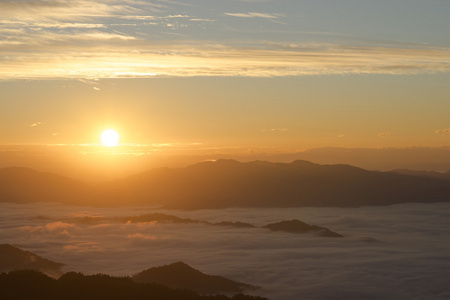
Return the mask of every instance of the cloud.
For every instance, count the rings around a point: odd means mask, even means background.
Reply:
[[[0,2],[0,16],[4,16],[6,20],[24,20],[28,21],[47,20],[78,20],[96,17],[107,17],[134,14],[139,14],[153,7],[156,9],[163,6],[152,3],[147,3],[135,1],[122,1],[106,0],[94,1],[76,0],[72,1],[64,0],[37,0],[35,1],[4,1]]]
[[[329,74],[411,74],[445,72],[450,71],[450,49],[408,49],[373,47],[358,48],[335,45],[327,45],[300,47],[293,49],[274,49],[267,47],[262,49],[258,46],[243,48],[217,44],[181,43],[172,44],[162,43],[150,44],[143,40],[126,35],[114,33],[102,33],[98,32],[67,36],[44,34],[39,45],[24,39],[21,45],[13,45],[3,46],[1,64],[0,79],[35,78],[104,78],[222,76],[268,77]]]
[[[283,15],[278,14],[260,13],[252,12],[248,12],[250,13],[225,13],[225,15],[236,17],[249,18],[259,18],[272,19],[276,19]]]
[[[392,134],[388,132],[381,132],[383,133],[379,133],[378,136],[379,137],[386,137]]]
[[[74,0],[36,0],[32,1],[0,1],[0,80],[71,78],[123,78],[223,76],[268,77],[331,74],[413,74],[443,72],[450,72],[450,48],[419,45],[396,45],[389,47],[357,47],[345,44],[305,44],[286,41],[282,43],[258,41],[241,42],[221,40],[218,33],[216,40],[203,40],[206,26],[223,29],[224,24],[214,21],[224,15],[229,17],[266,19],[275,22],[285,16],[277,13],[243,12],[195,15],[188,11],[173,8],[188,7],[187,3],[172,1],[105,0],[96,1]],[[196,32],[191,28],[196,28],[202,32]],[[322,33],[309,33],[315,36]]]
[[[286,132],[290,129],[284,128],[270,128],[272,129],[265,130],[261,130],[261,132],[267,133],[265,132],[272,133],[277,133],[275,132],[282,133]]]
[[[22,249],[31,251],[48,259],[66,264],[65,271],[71,271],[129,276],[150,267],[162,265],[177,261],[183,261],[207,274],[219,275],[262,287],[256,293],[273,300],[322,299],[382,299],[386,300],[407,299],[446,299],[450,292],[447,280],[449,273],[450,263],[447,258],[450,248],[448,237],[450,225],[450,208],[448,203],[421,204],[406,204],[382,207],[338,208],[293,208],[253,209],[234,208],[217,210],[181,211],[160,211],[181,217],[212,222],[229,221],[242,221],[261,226],[282,220],[299,219],[308,223],[327,227],[346,236],[341,239],[333,239],[269,231],[261,228],[242,229],[194,224],[161,224],[139,227],[137,223],[124,224],[107,221],[114,217],[148,213],[156,211],[147,207],[96,208],[88,207],[73,207],[46,203],[34,204],[22,204],[0,203],[0,240],[4,243],[19,245]],[[86,216],[103,216],[104,224],[78,222],[72,218],[77,215]],[[30,235],[24,228],[45,230],[46,234]],[[61,230],[70,230],[70,235],[63,238],[57,234]],[[40,214],[47,218],[35,218]]]
[[[339,133],[338,138],[343,138],[347,136],[344,134],[340,134]]]
[[[99,252],[101,252],[105,250],[98,244],[100,243],[92,242],[81,242],[77,243],[69,244],[63,246],[63,250],[70,251],[78,253]]]
[[[42,122],[37,122],[32,124],[31,123],[30,127],[35,127],[39,126],[43,124]]]
[[[36,237],[41,237],[47,235],[55,235],[59,237],[63,237],[68,236],[70,235],[68,230],[69,228],[73,228],[76,226],[73,224],[71,224],[59,221],[55,221],[57,222],[52,222],[47,224],[43,226],[40,225],[36,226],[31,226],[27,225],[25,226],[19,227],[20,230],[29,233],[31,236]]]
[[[450,134],[450,128],[446,129],[437,130],[434,132],[437,134]]]

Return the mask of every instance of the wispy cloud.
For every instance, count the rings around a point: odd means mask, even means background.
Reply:
[[[303,44],[287,41],[283,43],[254,41],[242,43],[221,38],[206,40],[203,33],[196,32],[192,35],[186,31],[189,26],[199,28],[203,32],[206,25],[221,26],[215,19],[247,18],[258,18],[277,22],[285,15],[274,13],[248,12],[220,12],[216,15],[211,14],[196,16],[184,10],[170,9],[175,6],[186,8],[186,4],[173,1],[105,0],[95,1],[75,0],[37,0],[33,1],[0,1],[0,80],[23,79],[76,78],[165,77],[220,76],[268,77],[331,74],[410,74],[444,72],[450,71],[450,47],[434,48],[430,46],[367,47],[356,47],[343,43],[329,44],[325,43]]]
[[[225,15],[236,17],[249,18],[259,18],[272,19],[276,19],[283,15],[278,14],[260,13],[253,12],[249,12],[247,13],[225,13]]]
[[[48,33],[42,35],[41,41],[37,44],[24,38],[21,44],[0,45],[0,50],[4,54],[0,59],[1,66],[0,79],[29,78],[100,78],[174,76],[179,77],[202,76],[238,76],[261,77],[331,74],[410,74],[444,72],[450,71],[450,48],[434,49],[413,49],[370,47],[348,47],[337,45],[321,45],[290,49],[277,49],[263,48],[259,45],[245,48],[216,44],[207,45],[193,42],[188,44],[150,43],[144,40],[118,33],[98,33],[84,33],[73,36],[65,36]]]
[[[43,124],[42,122],[37,122],[32,124],[31,123],[30,127],[35,127],[39,126]]]
[[[265,129],[261,130],[261,132],[266,133],[283,133],[288,131],[290,129],[284,128],[272,128],[270,129]]]
[[[436,130],[435,133],[438,134],[449,134],[450,136],[450,128],[448,128],[446,129]]]
[[[378,137],[386,137],[390,135],[392,133],[386,132],[382,132],[378,134]]]

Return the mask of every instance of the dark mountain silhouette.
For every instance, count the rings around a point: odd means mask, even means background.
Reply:
[[[70,222],[73,222],[85,224],[99,224],[103,222],[111,222],[111,221],[123,223],[136,223],[155,222],[165,224],[165,223],[180,224],[201,224],[213,226],[231,227],[245,229],[257,228],[257,226],[249,223],[237,221],[233,222],[229,221],[211,222],[186,218],[182,218],[172,215],[160,213],[153,213],[136,216],[118,217],[101,218],[103,217],[86,217],[69,219]],[[314,233],[318,236],[325,237],[342,237],[342,236],[325,228],[314,225],[310,225],[298,220],[294,220],[290,221],[282,221],[261,227],[270,229],[274,231],[282,231],[296,233]]]
[[[304,234],[307,233],[312,233],[315,235],[322,237],[343,237],[343,236],[326,228],[314,225],[309,225],[301,221],[297,220],[291,220],[289,221],[283,221],[269,224],[262,227],[275,231],[282,231],[292,233]]]
[[[89,203],[94,191],[92,187],[83,183],[66,177],[44,172],[38,172],[28,168],[10,167],[0,169],[0,202],[7,202],[25,203],[34,202],[61,202],[75,204]]]
[[[225,221],[220,221],[222,222],[210,223],[211,225],[220,226],[226,226],[238,228],[255,228],[255,226],[251,224],[243,222],[238,222],[240,221],[235,222]]]
[[[33,270],[23,270],[0,274],[0,295],[1,299],[13,300],[62,300],[146,300],[150,299],[169,300],[264,300],[267,298],[238,294],[232,297],[221,295],[208,296],[199,294],[191,290],[174,289],[162,285],[145,283],[137,283],[128,277],[113,277],[105,274],[89,275],[89,276],[78,273],[71,272],[63,275],[58,280],[51,278],[44,274]]]
[[[14,270],[23,270],[25,269],[36,270],[56,278],[62,275],[63,273],[60,269],[64,264],[59,263],[48,260],[28,251],[22,250],[14,246],[7,244],[0,244],[0,272],[8,272]]]
[[[429,177],[437,179],[450,180],[450,170],[446,172],[426,171],[421,171],[405,169],[396,169],[391,172],[407,175],[422,177]]]
[[[449,181],[427,176],[416,176],[391,172],[383,172],[369,171],[347,165],[320,165],[305,161],[295,161],[291,163],[274,163],[258,161],[243,163],[232,160],[220,160],[215,162],[203,162],[184,168],[173,169],[167,168],[154,169],[147,172],[102,184],[94,188],[71,179],[47,173],[43,173],[21,168],[8,168],[0,170],[0,201],[21,202],[46,201],[59,201],[73,204],[106,205],[146,205],[177,209],[192,209],[238,207],[298,207],[313,206],[352,207],[368,205],[386,205],[409,202],[450,202],[450,186]]]
[[[413,176],[388,172],[369,171],[347,165],[320,165],[304,161],[295,161],[288,164],[257,161],[246,163],[229,160],[220,160],[215,162],[203,162],[186,168],[174,169],[165,168],[157,169],[105,184],[104,188],[108,196],[119,202],[131,201],[138,204],[161,205],[167,208],[186,209],[239,207],[289,207],[320,206],[349,207],[369,205],[386,205],[409,202],[443,202],[450,201],[450,183],[438,179]]]
[[[245,291],[243,290],[255,289],[253,286],[235,281],[219,276],[207,275],[197,270],[182,262],[171,263],[173,264],[148,269],[137,274],[132,277],[135,282],[146,283],[155,283],[165,285],[173,288],[190,289],[203,294],[234,293],[239,293]]]

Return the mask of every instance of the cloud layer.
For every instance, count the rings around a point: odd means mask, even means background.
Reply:
[[[408,74],[446,72],[450,71],[450,47],[421,44],[398,44],[355,43],[350,40],[332,41],[299,42],[306,33],[291,31],[299,25],[294,23],[296,16],[277,12],[229,12],[216,8],[202,8],[199,1],[192,3],[161,1],[114,0],[86,1],[0,1],[0,79],[92,78],[224,76],[272,77],[283,76],[330,74]],[[263,36],[252,27],[254,23],[268,21],[264,23]],[[240,3],[248,8],[258,8],[258,3]],[[314,36],[325,36],[323,32],[316,32]],[[277,35],[286,36],[284,41],[280,41]],[[336,33],[332,35],[349,38]],[[287,24],[275,21],[281,19]]]
[[[275,232],[259,228],[239,228],[210,226],[202,224],[161,224],[156,222],[136,223],[116,223],[112,221],[87,222],[85,217],[139,215],[152,211],[147,208],[98,209],[83,207],[74,208],[56,204],[16,205],[2,203],[1,207],[0,236],[2,242],[16,245],[52,260],[67,264],[65,271],[73,270],[88,273],[101,272],[116,275],[130,275],[147,268],[182,260],[205,273],[220,275],[262,287],[256,292],[273,300],[284,299],[413,299],[447,299],[450,294],[447,282],[450,275],[449,204],[421,204],[384,207],[339,209],[328,208],[280,209],[239,209],[187,211],[161,211],[181,217],[214,222],[225,221],[244,221],[260,226],[282,220],[299,219],[308,223],[327,227],[346,236],[340,239],[324,238]]]

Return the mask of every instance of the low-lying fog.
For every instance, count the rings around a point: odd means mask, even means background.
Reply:
[[[240,228],[211,226],[203,224],[118,223],[105,220],[96,225],[81,221],[83,216],[100,216],[107,217],[132,216],[155,212],[148,208],[118,208],[104,209],[85,207],[72,207],[56,204],[44,204],[22,205],[0,203],[0,243],[9,243],[30,251],[53,261],[65,263],[64,271],[78,271],[86,274],[103,273],[114,275],[130,275],[151,267],[181,261],[207,274],[218,275],[262,287],[255,293],[274,300],[329,299],[396,299],[450,299],[450,203],[426,204],[407,204],[385,207],[340,208],[240,209],[185,211],[156,210],[163,213],[185,218],[209,221],[239,221],[261,226],[283,220],[298,219],[310,224],[326,227],[345,236],[344,238],[330,238],[270,231],[262,228]]]

